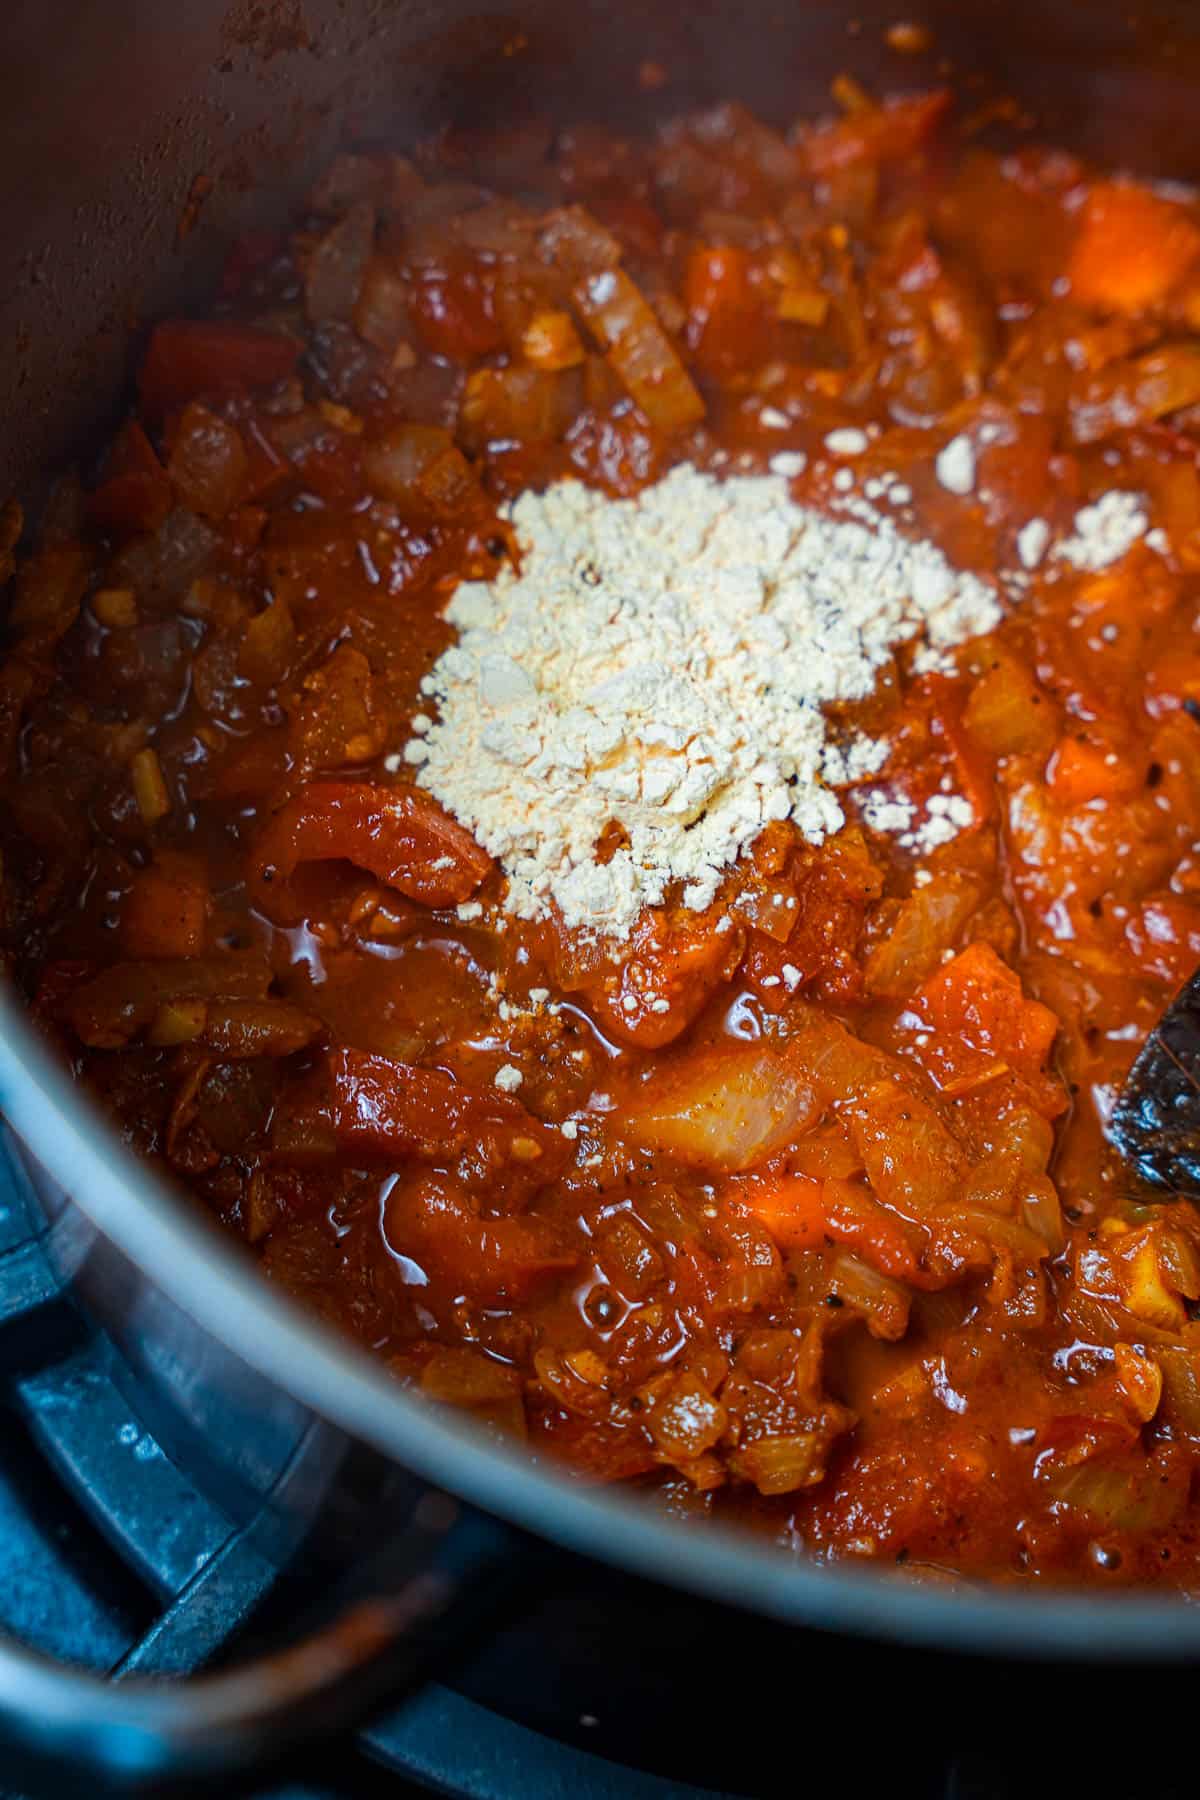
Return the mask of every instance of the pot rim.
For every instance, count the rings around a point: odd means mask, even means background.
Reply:
[[[1200,1607],[1182,1595],[1125,1590],[1108,1596],[1077,1589],[921,1586],[874,1565],[822,1565],[757,1542],[735,1528],[706,1522],[700,1529],[663,1519],[628,1491],[583,1487],[564,1472],[482,1439],[472,1425],[405,1392],[368,1355],[267,1282],[237,1250],[125,1149],[79,1087],[58,1067],[10,998],[0,998],[0,1110],[35,1159],[109,1241],[196,1324],[293,1399],[433,1484],[553,1544],[713,1600],[800,1626],[913,1646],[1043,1660],[1177,1662],[1200,1656]]]

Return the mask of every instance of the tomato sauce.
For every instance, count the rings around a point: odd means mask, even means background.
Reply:
[[[876,102],[847,86],[845,116],[777,132],[734,104],[673,122],[642,142],[591,129],[438,139],[409,158],[374,152],[339,157],[287,237],[237,246],[211,318],[162,322],[148,336],[133,412],[95,468],[60,483],[27,549],[13,507],[0,522],[0,565],[16,567],[0,693],[3,938],[8,969],[35,1018],[133,1150],[239,1236],[270,1278],[367,1346],[407,1385],[595,1481],[633,1481],[678,1516],[738,1518],[796,1550],[1019,1580],[1200,1583],[1200,1218],[1188,1202],[1154,1205],[1106,1143],[1105,1118],[1139,1044],[1200,955],[1200,211],[1190,197],[1099,175],[1059,150],[987,151],[956,126],[948,93]],[[830,431],[866,432],[858,474],[907,486],[915,528],[966,570],[1012,566],[1031,520],[1064,539],[1081,507],[1113,489],[1139,493],[1154,529],[1106,567],[1035,566],[1000,627],[930,674],[904,649],[839,724],[887,739],[886,768],[845,797],[848,825],[820,848],[771,825],[705,913],[669,903],[616,945],[497,913],[504,875],[402,762],[424,676],[451,639],[441,612],[458,579],[493,575],[513,552],[503,501],[569,475],[624,497],[681,462],[762,472],[782,449],[805,455],[796,498],[833,504]],[[972,824],[924,853],[873,827],[865,789],[882,784],[917,805],[945,791],[969,800]],[[961,433],[976,446],[972,491],[949,493],[935,459]]]

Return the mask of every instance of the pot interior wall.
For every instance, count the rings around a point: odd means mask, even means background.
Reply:
[[[112,416],[127,378],[140,324],[166,309],[198,301],[210,290],[223,248],[236,233],[279,216],[341,141],[361,135],[402,143],[450,121],[484,122],[533,107],[565,120],[590,117],[633,124],[720,96],[738,96],[777,122],[825,104],[830,78],[843,68],[882,86],[911,87],[950,77],[975,95],[1012,94],[1042,130],[1111,163],[1184,179],[1200,175],[1200,11],[1185,0],[1134,14],[1119,0],[843,0],[665,0],[516,0],[510,9],[482,12],[472,0],[123,0],[17,0],[0,15],[0,66],[7,76],[0,128],[0,218],[3,222],[0,387],[0,494],[25,491]],[[932,27],[934,51],[916,58],[889,50],[883,33],[899,14]],[[636,71],[645,60],[660,64],[669,79],[657,92],[639,87]]]

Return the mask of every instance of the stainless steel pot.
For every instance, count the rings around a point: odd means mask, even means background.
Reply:
[[[39,474],[115,415],[138,321],[204,293],[230,234],[279,215],[348,131],[402,141],[453,119],[498,117],[517,105],[634,123],[651,109],[634,76],[644,58],[669,71],[659,111],[733,93],[780,120],[823,103],[830,78],[844,67],[881,84],[918,86],[939,67],[981,93],[1011,93],[1048,134],[1110,162],[1183,178],[1200,176],[1200,10],[1185,3],[1133,18],[1122,0],[941,0],[902,9],[935,31],[932,58],[897,57],[882,36],[896,9],[882,0],[847,8],[840,0],[692,0],[687,9],[650,0],[520,0],[515,13],[478,14],[460,0],[180,0],[166,8],[151,0],[13,0],[0,18],[0,201],[6,282],[0,294],[0,491],[36,491]],[[332,1571],[330,1618],[271,1662],[186,1685],[115,1688],[0,1644],[0,1732],[29,1777],[69,1761],[133,1788],[173,1774],[208,1777],[338,1722],[421,1667],[544,1544],[567,1547],[729,1605],[813,1629],[1007,1656],[1166,1661],[1200,1657],[1200,1609],[1168,1598],[917,1588],[875,1571],[817,1569],[723,1531],[670,1525],[622,1494],[582,1490],[405,1396],[363,1356],[264,1286],[238,1251],[131,1161],[9,1008],[0,1011],[0,1106],[21,1143],[45,1221],[44,1258],[121,1350],[147,1426],[233,1516],[255,1518],[263,1549],[282,1560],[301,1542]]]

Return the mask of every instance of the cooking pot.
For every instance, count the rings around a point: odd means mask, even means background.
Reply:
[[[6,278],[0,297],[0,490],[35,497],[40,476],[116,416],[140,321],[203,298],[232,235],[279,218],[347,134],[403,142],[449,122],[498,120],[517,109],[624,124],[729,95],[780,121],[824,105],[830,79],[843,68],[882,88],[949,78],[977,99],[1011,98],[995,115],[1138,172],[1185,178],[1200,175],[1200,10],[1186,3],[1131,17],[1126,0],[947,0],[903,9],[933,34],[929,54],[901,55],[887,48],[888,0],[728,0],[517,1],[513,12],[476,12],[470,0],[181,0],[11,1],[0,19],[0,202]],[[0,1643],[0,1730],[9,1744],[2,1771],[30,1780],[65,1763],[133,1789],[176,1774],[205,1780],[342,1721],[412,1679],[511,1584],[535,1582],[548,1545],[567,1548],[706,1597],[719,1633],[722,1607],[748,1608],[785,1625],[994,1656],[1161,1662],[1200,1658],[1200,1609],[1176,1598],[918,1585],[874,1569],[822,1568],[721,1529],[669,1523],[626,1493],[583,1489],[403,1393],[379,1368],[263,1283],[238,1249],[136,1165],[12,1009],[0,1009],[0,1098],[45,1225],[40,1254],[117,1345],[145,1425],[234,1518],[253,1518],[263,1552],[281,1561],[298,1547],[322,1569],[329,1610],[272,1659],[188,1683],[115,1687]],[[651,95],[636,79],[644,61],[661,65],[668,82]]]

